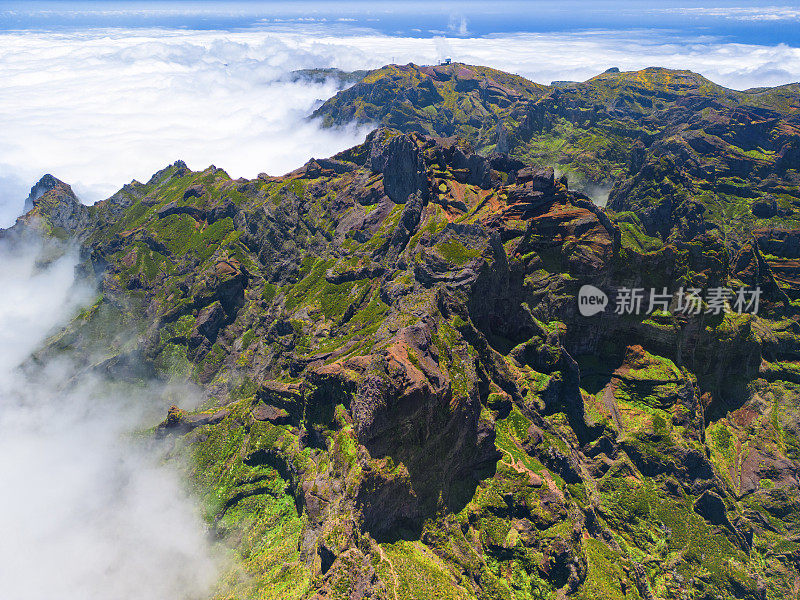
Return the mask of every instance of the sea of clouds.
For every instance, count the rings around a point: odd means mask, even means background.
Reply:
[[[205,597],[221,565],[206,538],[205,527],[176,469],[161,463],[165,448],[130,435],[136,430],[158,423],[168,409],[164,386],[154,382],[135,386],[81,371],[70,355],[33,364],[26,359],[44,340],[92,298],[93,290],[74,281],[78,253],[32,237],[12,243],[0,238],[0,420],[0,593],[0,598],[12,600],[190,600]],[[189,387],[180,390],[181,400],[191,406],[194,394]]]
[[[471,37],[464,19],[452,23],[457,37],[397,37],[342,25],[269,27],[236,31],[200,31],[169,29],[104,29],[1,32],[0,38],[0,227],[9,226],[20,213],[29,188],[46,172],[70,183],[86,204],[106,197],[134,178],[144,182],[156,171],[180,157],[196,170],[215,163],[234,177],[285,173],[313,157],[329,156],[362,140],[370,127],[324,130],[306,117],[319,103],[339,90],[337,81],[292,80],[291,70],[332,66],[346,70],[374,68],[390,62],[432,64],[445,58],[497,67],[545,83],[555,80],[584,80],[614,65],[624,70],[655,66],[692,69],[733,88],[780,84],[799,79],[800,50],[783,45],[757,46],[643,31],[598,31]],[[91,299],[94,290],[75,284],[76,252],[49,247],[39,239],[16,245],[0,239],[0,532],[0,598],[18,600],[160,600],[202,597],[221,566],[205,539],[205,529],[177,471],[162,464],[163,448],[143,443],[130,433],[156,423],[166,410],[165,389],[158,383],[138,387],[83,374],[69,359],[48,361],[31,371],[17,368],[41,342]],[[182,391],[182,407],[189,409],[198,398],[188,388]]]
[[[234,177],[284,173],[301,165],[311,157],[329,156],[362,140],[368,128],[350,128],[343,131],[324,130],[305,118],[319,103],[339,90],[337,82],[293,81],[286,75],[297,68],[336,67],[347,70],[374,68],[391,62],[429,64],[448,58],[475,64],[488,65],[520,74],[545,84],[553,80],[584,80],[614,65],[624,70],[656,66],[692,69],[719,83],[738,89],[786,83],[800,79],[800,49],[784,45],[764,46],[728,43],[714,38],[691,38],[649,31],[591,31],[567,33],[535,33],[479,37],[397,37],[340,24],[279,26],[233,31],[200,31],[169,29],[90,29],[78,31],[19,31],[0,34],[0,125],[0,226],[7,226],[18,216],[31,185],[46,171],[71,184],[84,202],[91,203],[108,196],[132,179],[146,181],[151,174],[180,157],[196,170],[215,163]]]

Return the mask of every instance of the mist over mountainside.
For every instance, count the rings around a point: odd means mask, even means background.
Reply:
[[[136,334],[118,329],[106,329],[96,318],[91,342],[65,339],[60,333],[64,323],[88,318],[82,309],[94,301],[93,281],[75,277],[79,248],[26,230],[0,238],[0,285],[3,291],[0,314],[0,471],[4,492],[0,501],[0,527],[5,533],[0,548],[0,588],[3,597],[23,600],[113,598],[132,600],[145,597],[161,600],[204,597],[215,580],[219,562],[205,537],[205,531],[175,469],[159,463],[164,450],[151,440],[131,437],[135,430],[153,425],[169,404],[163,396],[175,395],[192,404],[192,389],[185,384],[167,390],[163,382],[141,376],[136,382],[105,360],[119,341],[133,342]],[[44,345],[55,351],[34,353]],[[136,365],[129,361],[127,372],[134,373]]]
[[[121,384],[154,389],[196,383],[199,407],[190,404],[195,392],[159,393],[162,422],[145,433],[185,475],[215,547],[229,558],[218,568],[190,522],[182,532],[171,584],[196,569],[215,576],[212,598],[475,599],[788,598],[800,576],[797,511],[800,506],[800,263],[798,86],[737,92],[717,85],[697,74],[657,68],[607,72],[582,83],[551,87],[494,69],[457,63],[432,67],[387,65],[325,102],[314,114],[329,126],[378,122],[364,142],[280,176],[233,178],[217,166],[195,172],[180,160],[92,206],[82,204],[67,183],[47,177],[31,199],[32,208],[4,237],[31,233],[78,245],[78,275],[97,284],[98,298],[38,348],[33,361],[48,365],[71,359]],[[586,284],[611,297],[641,287],[641,311],[607,309],[588,317],[578,301]],[[715,303],[709,294],[721,289],[761,291],[757,310]],[[610,186],[609,207],[599,207],[584,191],[599,183]],[[704,294],[693,311],[681,305],[684,289]],[[192,512],[180,502],[165,513],[170,522]],[[146,527],[157,529],[161,512],[144,507]]]
[[[461,33],[462,20],[446,13],[437,27],[425,16],[422,30],[381,30],[371,16],[383,21],[405,11],[448,12],[447,3],[354,2],[346,6],[366,21],[319,20],[333,5],[325,0],[310,21],[307,2],[243,2],[232,8],[228,2],[182,2],[166,10],[159,1],[141,3],[105,0],[76,4],[69,2],[9,2],[0,7],[0,78],[5,84],[0,117],[0,226],[12,225],[31,186],[45,172],[67,181],[86,204],[95,203],[134,179],[144,181],[157,170],[181,157],[194,170],[217,164],[234,177],[283,174],[315,156],[328,156],[361,142],[369,129],[360,128],[345,132],[323,131],[305,116],[344,84],[335,77],[292,80],[292,71],[338,69],[347,72],[376,69],[389,63],[437,64],[448,57],[463,63],[489,66],[545,85],[554,80],[585,80],[614,65],[627,72],[653,65],[697,71],[715,82],[736,89],[776,85],[798,80],[800,57],[792,12],[768,7],[752,11],[733,11],[727,16],[684,14],[664,6],[639,8],[633,12],[646,16],[655,29],[630,28],[632,7],[628,1],[624,10],[603,9],[600,2],[576,2],[602,18],[603,26],[582,25],[569,3],[519,2],[516,9],[461,1],[453,11],[494,13],[519,27],[525,22],[535,28],[484,35],[476,32],[479,22],[469,22],[466,33]],[[271,9],[296,13],[302,20],[261,21],[249,28],[226,29],[222,15]],[[553,30],[552,19],[561,14],[561,27]]]

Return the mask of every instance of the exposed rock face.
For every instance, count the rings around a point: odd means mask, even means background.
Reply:
[[[27,224],[35,223],[40,227],[49,232],[55,229],[63,231],[67,234],[75,234],[81,231],[88,221],[88,209],[77,199],[70,186],[50,175],[45,175],[40,180],[31,190],[30,194],[26,201],[26,209],[30,203],[30,208],[18,221]]]
[[[407,136],[385,136],[386,130],[378,130],[372,134],[368,140],[370,147],[369,167],[374,171],[383,174],[383,185],[386,193],[396,204],[404,204],[413,193],[425,200],[428,195],[428,183],[425,170],[425,166],[419,148]]]
[[[798,226],[800,123],[800,89],[797,84],[739,92],[726,89],[693,72],[651,68],[633,72],[610,70],[587,81],[546,87],[471,65],[455,64],[435,67],[391,66],[371,72],[363,81],[326,102],[314,113],[329,125],[340,125],[353,120],[376,122],[403,130],[448,137],[455,133],[454,124],[475,148],[558,165],[560,169],[578,174],[580,180],[610,187],[609,206],[617,211],[635,211],[649,235],[689,239],[714,229],[742,244],[752,223]],[[727,214],[745,209],[749,214],[733,224]],[[453,93],[464,100],[453,103]]]
[[[189,377],[204,388],[208,410],[188,413],[174,406],[158,430],[188,462],[215,536],[233,549],[234,569],[222,582],[219,597],[354,598],[784,598],[796,593],[800,494],[800,315],[796,306],[800,236],[789,214],[795,173],[747,149],[768,137],[792,157],[794,89],[733,93],[688,72],[607,73],[587,82],[552,91],[488,69],[452,65],[436,67],[389,67],[372,74],[325,109],[334,122],[350,109],[367,119],[399,120],[396,95],[454,117],[404,118],[402,131],[380,127],[360,145],[329,159],[315,159],[283,177],[232,180],[216,167],[195,174],[180,161],[88,210],[59,182],[42,195],[16,228],[34,225],[53,235],[71,235],[82,245],[83,270],[97,276],[104,296],[53,343],[75,347],[128,301],[147,365],[166,378]],[[759,314],[657,311],[581,317],[575,297],[587,282],[613,295],[624,287],[649,290],[762,286]],[[565,164],[600,165],[621,175],[611,195],[618,212],[597,207],[550,166],[499,153],[484,157],[472,149],[485,133],[489,150],[500,134],[489,107],[506,126],[509,147],[535,149],[538,136],[553,135],[567,121],[610,142],[592,157],[577,158],[575,137],[564,147]],[[723,228],[704,192],[747,198],[735,230]],[[762,191],[776,199],[776,217],[756,217]],[[88,352],[90,367],[125,370],[123,353],[97,366]],[[452,94],[469,101],[470,112],[448,106]],[[711,161],[728,175],[711,180]],[[369,90],[373,106],[357,104]],[[742,183],[764,176],[762,187]]]
[[[26,199],[24,205],[24,212],[27,213],[34,207],[34,202],[38,200],[42,195],[51,190],[60,184],[64,184],[49,174],[45,174],[31,189],[29,196]]]

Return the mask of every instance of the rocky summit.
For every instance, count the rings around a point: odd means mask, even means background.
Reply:
[[[48,175],[31,192],[29,212],[2,236],[9,239],[28,229],[80,244],[80,276],[98,285],[98,298],[37,352],[36,359],[68,353],[85,367],[128,379],[193,380],[206,394],[202,411],[184,411],[179,398],[159,426],[146,433],[163,441],[186,471],[214,539],[231,557],[213,593],[216,599],[642,599],[782,599],[799,597],[800,550],[800,85],[733,92],[686,70],[609,71],[585,82],[543,86],[490,68],[452,64],[432,67],[390,65],[369,73],[314,112],[327,127],[357,121],[377,124],[364,143],[329,158],[317,158],[285,176],[234,180],[216,166],[196,173],[179,161],[93,206],[83,206],[66,184]],[[687,313],[669,299],[661,310],[582,314],[577,300],[585,284],[601,290],[761,289],[758,311],[712,310],[711,300]],[[109,333],[134,331],[134,343]]]

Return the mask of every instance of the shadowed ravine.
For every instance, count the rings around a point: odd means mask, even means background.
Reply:
[[[736,92],[686,70],[609,71],[582,83],[547,87],[490,68],[455,64],[430,67],[392,65],[373,71],[314,112],[326,126],[379,122],[363,143],[280,176],[234,179],[217,167],[193,172],[180,160],[91,207],[83,206],[67,184],[55,179],[6,236],[31,231],[78,246],[77,275],[97,288],[95,296],[38,350],[29,368],[40,369],[68,360],[92,381],[111,379],[131,406],[158,397],[161,423],[141,434],[157,457],[185,476],[213,544],[226,558],[209,594],[215,598],[348,599],[782,599],[794,596],[800,576],[800,468],[800,270],[800,126],[798,85]],[[581,316],[576,298],[586,284],[605,290],[761,289],[759,311],[681,311],[671,295],[666,310]],[[193,573],[215,575],[200,528],[175,479],[156,469],[169,482],[160,492],[183,500],[145,511],[144,526],[161,528],[162,518],[182,532],[150,540],[178,561],[153,596]],[[142,463],[148,484],[152,454],[124,456],[137,465],[129,479],[135,492]],[[597,206],[587,192],[610,187],[607,206]],[[106,410],[105,392],[92,391],[92,409]],[[127,504],[101,507],[125,519]]]

